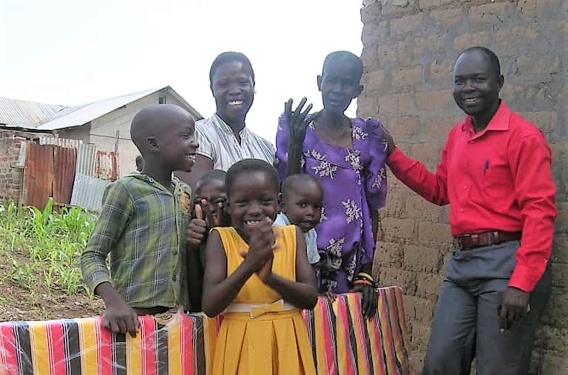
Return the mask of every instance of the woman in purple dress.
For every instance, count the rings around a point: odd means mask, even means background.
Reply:
[[[343,293],[354,291],[363,293],[362,306],[365,316],[371,317],[375,314],[377,305],[377,293],[372,268],[378,222],[378,209],[384,206],[387,190],[385,165],[386,155],[386,144],[383,139],[381,125],[377,120],[357,118],[351,119],[343,114],[353,100],[361,93],[363,87],[360,83],[364,66],[360,58],[349,52],[339,51],[328,55],[324,62],[322,75],[317,77],[318,87],[322,95],[324,110],[308,117],[311,105],[302,113],[305,97],[296,110],[292,111],[292,100],[286,104],[284,114],[280,117],[276,140],[276,156],[275,165],[282,181],[286,175],[297,173],[309,173],[320,180],[324,190],[324,201],[321,221],[316,228],[318,235],[318,247],[321,258],[318,270],[320,292],[327,294]]]

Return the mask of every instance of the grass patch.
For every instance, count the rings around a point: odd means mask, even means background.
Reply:
[[[78,314],[84,306],[86,312],[98,310],[93,305],[93,297],[84,286],[80,269],[80,255],[86,244],[96,221],[96,216],[79,208],[63,208],[55,212],[51,198],[43,210],[33,207],[19,207],[12,203],[0,206],[0,289],[0,303],[10,305],[12,299],[15,311],[6,316],[0,316],[0,320],[11,320],[12,315],[18,319],[30,319],[62,317],[67,315],[48,305],[62,303],[57,309],[64,308],[68,302],[74,306],[67,306],[68,313],[73,311]],[[26,314],[39,311],[40,315]]]

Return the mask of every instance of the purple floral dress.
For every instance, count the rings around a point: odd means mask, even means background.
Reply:
[[[385,164],[386,158],[386,144],[383,140],[381,126],[377,120],[356,118],[351,120],[352,132],[352,149],[343,148],[323,142],[317,136],[313,124],[309,124],[303,146],[302,161],[302,171],[318,178],[323,186],[324,198],[322,218],[316,229],[318,236],[317,244],[321,259],[319,273],[319,292],[345,293],[351,289],[353,278],[362,266],[372,262],[375,246],[372,230],[371,210],[377,210],[384,206],[387,190],[387,184]],[[281,180],[285,179],[287,164],[288,130],[284,117],[280,116],[276,139],[276,153],[275,164]]]

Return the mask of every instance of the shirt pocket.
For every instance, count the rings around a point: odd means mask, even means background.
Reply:
[[[511,186],[513,177],[507,164],[499,164],[493,166],[489,165],[483,173],[482,177],[483,194],[482,192],[483,200],[487,203],[509,201],[511,198]]]
[[[509,167],[506,165],[494,165],[496,166],[487,165],[488,163],[486,161],[486,167],[485,165],[482,177],[483,181],[483,186],[486,188],[501,188],[502,190],[503,185],[509,185],[512,177]]]

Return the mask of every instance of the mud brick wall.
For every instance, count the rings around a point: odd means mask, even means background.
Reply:
[[[568,0],[466,0],[365,0],[361,11],[365,90],[358,103],[359,116],[376,116],[388,126],[400,148],[409,155],[420,160],[433,170],[438,162],[440,151],[449,130],[462,116],[451,96],[453,63],[459,52],[472,45],[482,45],[493,49],[501,59],[505,83],[502,95],[510,107],[532,121],[544,131],[554,153],[553,172],[557,187],[557,205],[559,210],[553,251],[554,291],[539,332],[533,357],[532,374],[568,375],[568,61]],[[405,292],[405,307],[409,324],[413,354],[412,361],[416,369],[420,371],[430,328],[430,323],[440,284],[444,276],[444,262],[451,248],[451,239],[447,218],[447,210],[428,203],[397,181],[391,173],[387,204],[381,213],[381,228],[375,265],[381,285],[401,285]]]

